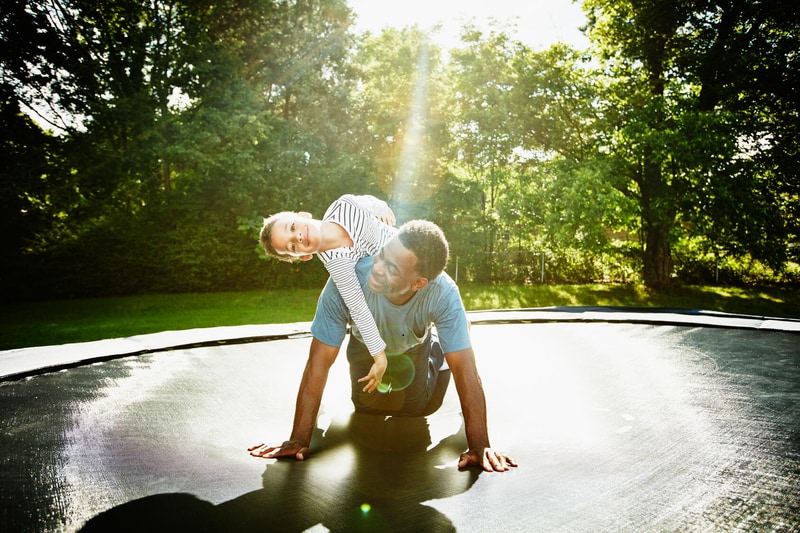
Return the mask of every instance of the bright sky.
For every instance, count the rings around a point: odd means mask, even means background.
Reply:
[[[568,0],[347,0],[357,17],[354,30],[359,32],[368,30],[378,34],[384,27],[395,27],[400,28],[417,24],[424,30],[430,30],[438,23],[443,24],[436,41],[446,48],[457,46],[459,42],[458,36],[463,23],[472,21],[481,29],[487,30],[489,20],[493,18],[510,26],[516,25],[518,32],[507,31],[513,39],[521,41],[536,50],[544,49],[556,42],[564,42],[581,50],[588,46],[588,41],[578,29],[587,21],[579,5]]]

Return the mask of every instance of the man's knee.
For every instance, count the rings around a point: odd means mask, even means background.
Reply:
[[[427,416],[438,410],[441,406],[449,384],[450,383],[451,373],[449,369],[441,369],[438,374],[437,380],[432,394],[421,416]]]

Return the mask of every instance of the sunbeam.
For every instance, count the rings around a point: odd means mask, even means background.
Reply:
[[[415,201],[414,192],[415,186],[420,179],[426,179],[421,174],[421,167],[420,163],[425,126],[425,108],[427,92],[429,68],[429,46],[425,41],[420,47],[418,54],[416,71],[417,73],[411,103],[407,120],[407,128],[403,140],[397,174],[393,186],[392,197],[397,206],[396,213],[398,220],[407,220],[410,214],[409,209],[409,204]]]

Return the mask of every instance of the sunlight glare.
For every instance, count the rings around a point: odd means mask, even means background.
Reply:
[[[404,135],[397,175],[394,185],[393,198],[405,202],[411,199],[413,184],[419,177],[420,148],[423,140],[425,109],[429,67],[429,47],[425,42],[420,48],[418,55],[414,92],[407,122],[408,128]],[[400,220],[405,220],[407,213],[403,212],[403,208],[398,203],[396,217]]]
[[[460,32],[463,25],[470,22],[483,31],[487,31],[490,21],[494,20],[506,26],[516,26],[508,29],[509,35],[534,49],[545,49],[557,42],[563,42],[581,50],[587,47],[588,41],[579,28],[586,24],[586,17],[579,4],[568,0],[529,0],[523,3],[516,0],[496,0],[489,2],[474,0],[444,0],[433,2],[422,0],[407,0],[403,2],[376,2],[372,0],[349,0],[348,3],[357,16],[354,28],[356,32],[369,31],[376,34],[386,27],[400,28],[417,25],[423,30],[433,32],[434,43],[447,50],[458,46]]]

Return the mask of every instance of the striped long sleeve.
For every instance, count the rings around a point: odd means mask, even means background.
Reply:
[[[396,230],[375,218],[380,214],[374,212],[375,204],[365,203],[362,196],[345,195],[330,206],[323,219],[340,225],[347,231],[353,241],[352,248],[340,248],[324,252],[319,255],[341,295],[350,312],[351,317],[357,328],[370,354],[374,356],[384,351],[386,347],[365,300],[363,291],[355,272],[355,266],[359,259],[376,254],[394,234]],[[372,201],[384,203],[373,197],[367,197]]]

